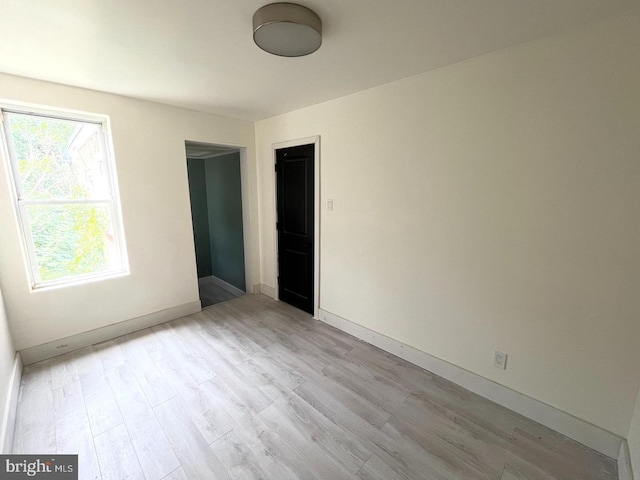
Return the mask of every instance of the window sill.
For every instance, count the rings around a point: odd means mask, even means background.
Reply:
[[[30,289],[31,293],[53,290],[63,288],[83,285],[100,281],[128,276],[130,273],[129,269],[113,271],[102,273],[75,277],[68,279],[60,279],[60,280],[36,284],[32,285]]]

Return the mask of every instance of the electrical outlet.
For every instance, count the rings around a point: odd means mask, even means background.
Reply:
[[[506,369],[507,363],[507,354],[499,351],[494,351],[494,360],[493,362],[495,367],[498,368],[502,369]]]

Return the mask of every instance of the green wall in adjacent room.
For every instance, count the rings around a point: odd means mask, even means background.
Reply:
[[[206,187],[208,204],[208,211],[209,233],[211,249],[211,262],[213,275],[242,290],[246,291],[245,280],[244,247],[242,213],[241,183],[240,174],[240,154],[236,152],[228,155],[205,160]]]
[[[240,159],[239,152],[204,160],[187,159],[188,170],[197,265],[199,279],[212,275],[242,290],[246,290],[245,279],[244,248],[240,170]]]
[[[208,277],[212,275],[211,253],[210,242],[208,217],[207,194],[204,161],[200,160],[187,159],[188,177],[195,246],[197,270],[198,278]]]

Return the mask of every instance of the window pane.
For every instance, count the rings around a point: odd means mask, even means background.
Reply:
[[[37,266],[41,280],[45,282],[77,275],[100,273],[119,269],[121,265],[119,253],[114,237],[111,214],[108,204],[32,205],[26,207],[27,215],[31,229],[36,254]]]
[[[21,181],[23,198],[28,200],[63,199],[104,199],[110,196],[108,177],[105,167],[101,141],[102,127],[98,124],[56,119],[26,114],[6,113],[14,151],[17,170]]]

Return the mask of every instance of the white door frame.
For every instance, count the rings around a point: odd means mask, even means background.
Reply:
[[[291,147],[310,144],[314,144],[314,289],[314,302],[313,315],[314,319],[319,319],[320,291],[320,214],[321,208],[320,185],[320,135],[282,142],[272,144],[273,166],[271,170],[273,177],[272,185],[274,186],[273,204],[274,218],[277,219],[277,188],[275,172],[276,158],[276,150]],[[278,277],[279,273],[278,250],[278,239],[276,226],[274,221],[273,227],[274,245],[275,276],[273,280],[275,287],[275,299],[279,301],[279,292]]]
[[[242,144],[236,144],[227,142],[211,141],[201,141],[185,140],[185,158],[187,158],[186,151],[186,144],[189,143],[228,147],[239,150],[240,162],[241,180],[242,221],[243,225],[243,246],[245,269],[245,291],[251,294],[253,286],[256,284],[258,277],[255,272],[253,266],[253,260],[254,256],[252,247],[255,241],[254,237],[254,233],[251,227],[251,193],[250,170],[247,146]]]

